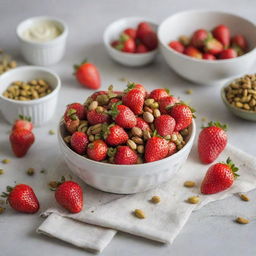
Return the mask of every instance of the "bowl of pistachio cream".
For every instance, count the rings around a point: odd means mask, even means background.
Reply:
[[[21,52],[23,57],[25,61],[31,64],[45,66],[55,64],[61,60],[64,55],[66,46],[66,41],[68,33],[68,28],[64,21],[59,19],[50,17],[43,16],[41,17],[36,17],[30,18],[21,22],[18,26],[16,31],[20,44]]]

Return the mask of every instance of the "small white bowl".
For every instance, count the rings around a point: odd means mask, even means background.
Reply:
[[[256,56],[256,26],[251,22],[239,16],[223,12],[194,10],[195,11],[186,11],[170,16],[161,23],[158,30],[158,36],[161,52],[169,66],[182,77],[199,84],[213,84],[223,82],[222,80],[242,75],[248,72],[254,63]],[[168,46],[169,42],[173,40],[177,40],[179,36],[184,35],[190,36],[195,30],[202,28],[209,30],[220,24],[225,24],[231,29],[231,35],[239,34],[243,34],[249,42],[250,51],[242,56],[231,59],[211,61],[209,60],[199,60],[179,53],[175,51]]]
[[[61,85],[60,79],[57,74],[48,69],[40,67],[32,66],[25,66],[23,67],[19,67],[9,71],[0,76],[0,109],[5,119],[11,124],[17,119],[19,115],[31,117],[32,121],[35,126],[40,126],[48,122],[53,116],[57,105],[58,95]],[[7,98],[3,96],[3,93],[12,82],[17,81],[28,81],[35,79],[42,79],[48,82],[51,86],[53,90],[50,94],[38,99],[27,101],[20,101]]]
[[[62,20],[50,17],[41,16],[43,17],[36,17],[30,18],[20,23],[16,29],[16,33],[19,40],[22,54],[25,60],[29,63],[35,65],[40,65],[45,66],[55,64],[61,60],[65,52],[66,42],[67,37],[68,33],[68,28],[66,24]],[[39,42],[25,39],[23,35],[24,31],[34,24],[41,21],[50,21],[54,23],[63,32],[59,36],[52,40],[44,42]]]
[[[112,23],[105,29],[103,37],[105,47],[111,58],[117,62],[122,64],[126,66],[134,67],[141,66],[148,64],[154,60],[158,51],[158,49],[145,53],[141,53],[137,54],[133,53],[128,53],[122,52],[112,47],[111,44],[114,41],[118,39],[118,38],[124,29],[131,27],[132,28],[136,28],[139,23],[145,21],[149,23],[156,32],[157,28],[157,24],[145,18],[139,17],[129,17],[127,18],[123,18],[116,21]]]
[[[146,191],[155,187],[164,182],[166,182],[174,176],[184,164],[191,150],[195,136],[196,127],[194,121],[193,122],[189,129],[190,135],[186,144],[181,150],[171,156],[155,162],[133,165],[120,165],[110,164],[94,161],[84,157],[71,150],[64,141],[63,138],[66,134],[65,124],[61,120],[58,131],[58,140],[61,152],[67,164],[72,172],[83,180],[83,181],[91,186],[103,191],[121,194],[128,194]]]

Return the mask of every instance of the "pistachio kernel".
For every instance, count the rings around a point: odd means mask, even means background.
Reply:
[[[145,213],[140,209],[135,209],[134,212],[134,214],[137,218],[142,219],[146,218]]]
[[[161,199],[159,196],[154,196],[151,198],[151,202],[155,204],[156,204],[160,203]]]
[[[7,164],[10,163],[10,159],[3,159],[2,162],[3,164]]]
[[[248,196],[244,194],[240,194],[240,196],[241,200],[246,201],[250,201],[249,197]]]
[[[185,181],[184,183],[184,187],[186,187],[191,188],[196,186],[194,185],[196,185],[194,181]]]
[[[251,221],[247,219],[242,217],[238,217],[235,219],[235,223],[236,222],[240,224],[247,224]]]
[[[197,196],[191,196],[193,197],[189,197],[187,200],[188,203],[193,204],[198,204],[200,202],[200,198]]]
[[[26,175],[33,176],[35,172],[34,168],[28,168],[26,172],[28,174]]]

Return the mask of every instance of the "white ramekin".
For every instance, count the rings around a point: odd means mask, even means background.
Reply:
[[[24,58],[28,63],[36,65],[41,65],[43,66],[55,64],[61,60],[65,52],[67,35],[68,35],[68,28],[66,24],[62,20],[50,17],[41,16],[43,17],[36,17],[30,18],[20,23],[16,29],[16,33],[19,40],[22,54]],[[25,39],[21,34],[34,23],[40,21],[45,21],[43,20],[51,21],[55,23],[62,31],[60,35],[54,39],[46,42],[40,42],[32,41]]]
[[[187,143],[181,150],[171,156],[161,160],[149,163],[133,165],[118,165],[103,163],[91,160],[76,153],[67,146],[63,139],[65,132],[65,127],[63,122],[61,120],[58,132],[58,140],[61,152],[68,166],[72,172],[83,180],[83,181],[91,186],[103,191],[121,194],[128,194],[146,191],[155,187],[162,183],[167,181],[173,177],[178,172],[185,162],[191,150],[195,136],[195,131],[196,129],[194,121],[189,129],[190,133]]]
[[[35,126],[41,126],[49,121],[53,116],[57,105],[58,95],[61,85],[60,79],[57,74],[48,69],[42,67],[30,66],[24,66],[9,71],[0,76],[0,109],[4,118],[10,123],[12,124],[18,117],[20,115],[31,117],[32,121]],[[10,84],[15,81],[28,81],[35,79],[42,79],[48,82],[51,86],[53,90],[51,93],[41,98],[29,101],[21,101],[9,99],[3,96],[3,93]]]

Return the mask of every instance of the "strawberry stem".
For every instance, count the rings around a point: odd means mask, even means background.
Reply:
[[[239,168],[235,166],[235,165],[231,159],[232,158],[228,157],[225,164],[225,162],[222,162],[222,163],[227,165],[231,170],[234,176],[234,178],[236,178],[240,176],[240,175],[236,173],[239,171]]]
[[[219,122],[215,122],[211,121],[209,122],[207,127],[203,127],[203,128],[212,127],[217,127],[223,129],[225,131],[227,131],[228,126],[226,124],[222,124]]]

